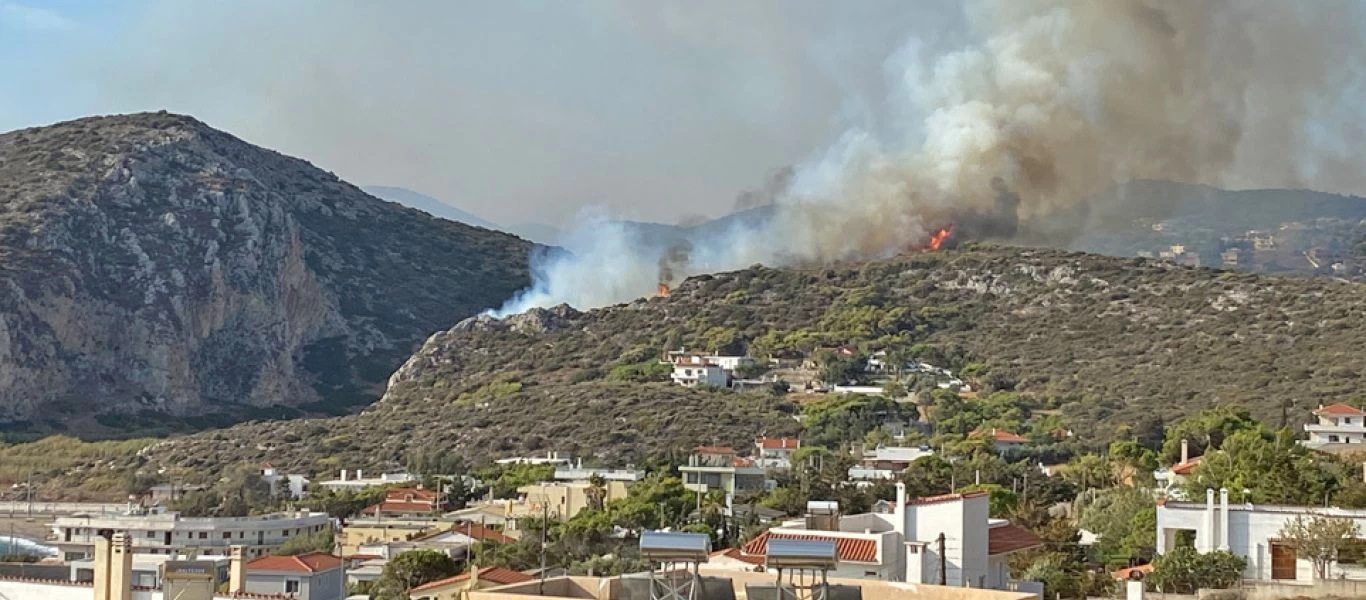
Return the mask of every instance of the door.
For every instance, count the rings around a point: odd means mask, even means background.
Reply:
[[[1271,579],[1276,580],[1296,580],[1296,551],[1294,547],[1288,544],[1272,542],[1270,546],[1271,560]]]

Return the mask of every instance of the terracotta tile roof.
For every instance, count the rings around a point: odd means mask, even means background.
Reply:
[[[809,534],[794,534],[765,532],[754,538],[743,547],[742,553],[753,556],[761,556],[766,555],[768,539],[789,540],[830,540],[836,543],[838,560],[851,562],[874,563],[878,562],[877,542],[871,539],[850,538]]]
[[[470,522],[462,523],[447,531],[435,532],[424,537],[432,537],[449,532],[455,532],[464,535],[473,539],[482,541],[486,540],[501,543],[513,543],[515,540],[499,531],[490,527]]]
[[[394,488],[386,491],[385,498],[386,501],[398,501],[402,502],[413,501],[419,501],[434,502],[438,496],[434,491],[415,488]],[[411,500],[408,499],[411,495]]]
[[[532,580],[532,577],[523,573],[500,567],[486,567],[478,571],[478,581],[492,583],[498,585],[503,585],[526,582]],[[412,588],[409,593],[430,590],[466,581],[470,578],[470,571],[459,575],[434,581]]]
[[[402,502],[386,501],[365,508],[362,514],[372,515],[379,511],[387,513],[425,513],[437,511],[437,507],[433,503],[419,502]]]
[[[729,447],[709,446],[700,446],[694,449],[694,453],[698,454],[715,455],[732,455],[737,454],[735,450]]]
[[[961,500],[974,498],[988,496],[990,492],[985,490],[973,491],[975,492],[946,494],[935,496],[915,498],[907,500],[907,505],[922,505]]]
[[[1027,443],[1028,439],[1011,432],[997,429],[985,430],[981,430],[972,432],[969,437],[974,438],[978,438],[986,436],[992,438],[997,442],[1008,443]]]
[[[795,449],[800,447],[800,440],[796,438],[784,437],[779,438],[759,437],[756,441],[759,446],[764,449]]]
[[[720,557],[725,557],[755,565],[763,565],[765,561],[763,556],[746,555],[740,549],[733,548],[716,552],[710,554],[710,558],[714,559]]]
[[[1203,457],[1196,457],[1187,460],[1186,462],[1176,464],[1170,467],[1170,471],[1175,474],[1184,475],[1190,474],[1195,468],[1201,464]]]
[[[1115,579],[1122,580],[1128,580],[1133,572],[1137,572],[1146,574],[1152,572],[1154,568],[1151,564],[1125,568],[1114,571],[1112,575]]]
[[[990,528],[988,532],[988,555],[995,555],[1005,554],[1039,546],[1042,544],[1042,540],[1036,535],[1028,530],[1018,526],[1006,524]]]
[[[1321,407],[1312,413],[1316,415],[1341,416],[1366,416],[1366,412],[1350,405],[1339,403]]]
[[[380,559],[384,559],[384,555],[374,554],[351,554],[343,557],[344,560],[351,561],[362,561]]]
[[[342,564],[342,558],[326,553],[318,552],[289,556],[267,556],[258,558],[249,562],[245,566],[248,571],[268,571],[313,573],[340,568]]]
[[[750,467],[754,465],[754,460],[749,458],[737,457],[732,460],[732,467]]]

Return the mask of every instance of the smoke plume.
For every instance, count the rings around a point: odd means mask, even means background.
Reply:
[[[887,61],[898,110],[908,121],[852,130],[772,186],[771,214],[760,223],[747,220],[684,231],[691,245],[684,262],[665,258],[668,248],[623,247],[608,227],[583,236],[591,243],[569,246],[572,255],[544,266],[534,289],[504,307],[503,313],[563,301],[586,308],[650,294],[665,262],[671,277],[761,263],[775,265],[885,256],[924,243],[935,230],[952,223],[956,234],[975,239],[1014,239],[1046,235],[1056,244],[1080,233],[1084,223],[1073,221],[1089,198],[1126,180],[1157,179],[1231,187],[1286,187],[1360,193],[1364,186],[1347,148],[1363,132],[1361,109],[1351,105],[1362,88],[1362,11],[1351,2],[1255,2],[1244,0],[989,0],[968,5],[977,43],[949,53],[925,57],[915,39]],[[742,206],[763,205],[767,200],[745,199]]]

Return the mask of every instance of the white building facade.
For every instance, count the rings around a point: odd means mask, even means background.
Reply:
[[[1325,446],[1343,444],[1366,444],[1366,412],[1347,404],[1334,404],[1327,406],[1321,406],[1313,412],[1318,421],[1304,425],[1308,438],[1300,443],[1309,448],[1320,448]]]
[[[1285,524],[1296,517],[1310,518],[1314,516],[1350,519],[1366,532],[1366,510],[1274,505],[1230,504],[1228,490],[1207,490],[1206,502],[1160,502],[1157,508],[1157,550],[1161,555],[1179,546],[1182,538],[1193,535],[1195,549],[1202,553],[1218,550],[1226,550],[1247,559],[1245,579],[1267,581],[1311,581],[1315,577],[1311,561],[1297,555],[1295,547],[1281,539],[1280,533]],[[1334,565],[1331,569],[1330,578],[1356,575]]]
[[[246,546],[249,558],[269,554],[290,538],[320,532],[333,527],[333,519],[325,513],[301,511],[242,517],[183,517],[177,512],[152,512],[126,514],[58,517],[53,523],[54,543],[65,561],[79,560],[93,556],[95,545],[101,531],[127,534],[134,554],[156,554],[167,555],[193,553],[203,556],[227,556],[231,545]]]

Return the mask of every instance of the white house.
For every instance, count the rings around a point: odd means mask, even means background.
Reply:
[[[379,477],[365,478],[362,470],[358,469],[353,472],[343,469],[340,473],[339,479],[322,481],[315,484],[322,488],[334,490],[348,490],[355,491],[370,487],[409,483],[417,480],[414,475],[407,473],[382,473]]]
[[[755,445],[757,451],[755,465],[762,468],[787,469],[791,467],[792,456],[801,446],[799,438],[783,437],[776,438],[761,436],[756,439]]]
[[[1007,559],[1008,554],[1040,545],[1041,541],[1031,533],[1004,520],[988,518],[988,493],[954,494],[907,500],[904,484],[897,484],[897,499],[890,513],[869,513],[823,518],[814,514],[803,520],[789,521],[754,538],[742,548],[740,559],[752,560],[765,554],[769,539],[825,539],[835,541],[839,561],[831,576],[1008,590],[1015,582],[1009,581]]]
[[[522,464],[529,465],[542,465],[567,466],[573,463],[572,457],[567,454],[562,454],[557,451],[547,452],[545,456],[514,457],[494,460],[495,464],[504,465]]]
[[[729,382],[729,377],[725,369],[719,365],[712,363],[675,362],[673,366],[673,370],[670,377],[676,383],[685,387],[709,386],[718,387],[726,387]]]
[[[1202,457],[1190,458],[1188,441],[1183,439],[1181,443],[1181,461],[1173,465],[1155,470],[1153,475],[1157,485],[1156,490],[1159,496],[1173,500],[1182,501],[1186,500],[1184,487],[1189,475],[1202,463]]]
[[[139,555],[154,554],[170,555],[194,552],[201,556],[226,555],[232,545],[245,546],[248,558],[269,554],[292,537],[312,534],[330,529],[334,526],[332,518],[325,513],[303,511],[283,512],[243,517],[184,517],[173,511],[136,511],[125,514],[57,517],[52,526],[56,545],[65,560],[78,560],[92,556],[101,531],[124,533],[130,538],[132,552]]]
[[[1340,403],[1320,407],[1312,413],[1319,419],[1316,423],[1308,423],[1304,427],[1310,439],[1301,442],[1305,447],[1318,448],[1334,444],[1359,444],[1366,443],[1366,412],[1352,406]]]
[[[1366,510],[1274,505],[1230,504],[1228,490],[1219,490],[1216,505],[1216,491],[1207,489],[1205,503],[1160,501],[1157,507],[1157,551],[1163,554],[1177,547],[1183,535],[1193,535],[1195,549],[1201,553],[1217,550],[1227,550],[1247,559],[1247,567],[1243,577],[1253,580],[1287,580],[1309,582],[1315,577],[1310,559],[1298,557],[1295,547],[1281,539],[1280,532],[1286,523],[1298,516],[1309,518],[1315,515],[1353,520],[1366,532]],[[1330,577],[1336,578],[1340,575],[1355,577],[1359,574],[1333,566]]]
[[[768,484],[765,469],[755,465],[753,460],[739,457],[733,449],[722,447],[698,447],[690,457],[687,465],[678,466],[678,469],[684,480],[684,487],[695,492],[706,493],[713,491],[720,491],[725,494],[727,507],[731,505],[737,493],[758,492],[766,491]]]
[[[298,499],[304,497],[309,480],[305,476],[296,474],[283,474],[269,464],[264,464],[262,471],[262,480],[269,485],[272,496],[287,494],[289,498]]]

